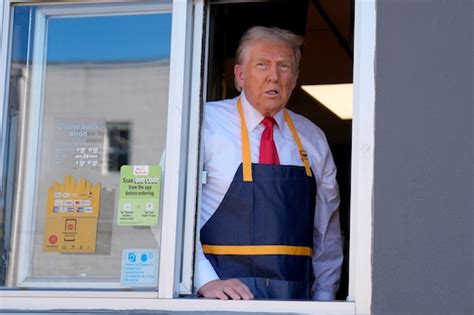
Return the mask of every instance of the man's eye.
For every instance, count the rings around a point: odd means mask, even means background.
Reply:
[[[256,66],[258,68],[265,68],[266,65],[263,63],[257,63]]]
[[[282,70],[286,70],[285,71],[290,69],[290,65],[288,64],[281,64],[280,67]]]

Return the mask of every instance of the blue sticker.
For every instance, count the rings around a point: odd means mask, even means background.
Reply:
[[[158,251],[153,249],[123,249],[122,260],[121,286],[126,287],[157,287],[157,283],[158,277],[157,278],[158,266]]]

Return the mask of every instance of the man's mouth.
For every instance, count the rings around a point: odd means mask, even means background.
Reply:
[[[264,93],[270,96],[275,96],[279,95],[279,91],[275,89],[271,89],[273,90],[268,90]]]

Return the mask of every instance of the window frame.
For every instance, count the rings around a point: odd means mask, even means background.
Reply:
[[[112,6],[100,4],[111,1],[96,1],[95,7],[79,6],[72,7],[67,5],[83,4],[83,2],[68,3],[61,7],[57,7],[58,3],[54,2],[38,3],[44,6],[35,12],[35,33],[42,35],[35,36],[33,52],[33,64],[37,71],[33,72],[31,95],[32,105],[28,107],[28,113],[24,110],[20,115],[18,163],[16,178],[16,193],[13,208],[12,248],[8,266],[8,274],[14,276],[6,279],[7,286],[17,283],[18,290],[24,287],[33,288],[46,288],[51,287],[51,281],[32,282],[22,280],[27,277],[31,255],[31,238],[23,233],[18,233],[20,228],[28,230],[34,230],[35,214],[33,204],[35,185],[26,183],[28,174],[37,174],[37,166],[36,157],[38,153],[39,132],[33,132],[39,130],[42,105],[40,95],[44,79],[42,74],[44,65],[45,53],[45,23],[47,17],[96,16],[108,16],[120,14],[147,14],[165,12],[172,12],[171,2],[163,3],[158,2],[148,3],[143,3],[137,6],[131,6],[121,1]],[[184,88],[180,87],[171,88],[172,82],[180,82],[179,71],[172,70],[183,63],[178,58],[170,58],[170,80],[168,108],[169,112],[180,112],[182,108],[175,101]],[[77,283],[72,281],[63,285],[55,283],[54,288],[80,289],[85,288],[119,289],[121,285],[97,282],[85,282]],[[168,159],[165,158],[165,168],[176,169],[175,163],[186,160],[181,157],[182,146],[174,146],[168,150]],[[163,208],[171,203],[170,209],[174,209],[173,200],[177,196],[175,190],[177,185],[173,183],[167,187],[166,181],[168,177],[164,176],[165,184],[163,191]],[[168,118],[167,125],[167,141],[170,141],[169,134],[177,134],[181,139],[181,124],[180,115],[175,115],[172,119]],[[11,5],[19,1],[7,1],[3,8],[3,28],[7,33],[12,24],[13,10]],[[132,292],[134,297],[158,297],[156,291]],[[2,49],[8,50],[11,45],[11,36],[2,39]],[[4,104],[8,104],[8,89],[9,80],[5,78],[4,91]],[[10,59],[10,54],[2,61],[2,68],[9,73]],[[115,296],[117,292],[103,292],[102,296]],[[20,1],[24,4],[38,4],[37,1]],[[172,26],[172,32],[180,33],[179,27]],[[160,249],[160,257],[170,257]],[[5,130],[5,120],[2,116],[2,130]],[[165,269],[162,274],[168,274],[173,271]],[[98,295],[90,291],[90,297]],[[175,211],[166,218],[174,215]],[[172,47],[171,56],[174,56]],[[23,132],[28,129],[27,135]],[[161,285],[158,281],[157,288]],[[180,51],[180,47],[174,49]]]
[[[175,65],[175,71],[170,71],[170,98],[176,94],[178,98],[173,100],[169,115],[187,127],[167,134],[167,143],[181,143],[181,147],[188,147],[177,155],[167,152],[166,163],[167,172],[181,175],[188,171],[186,183],[175,181],[177,177],[165,179],[165,185],[174,187],[168,191],[170,197],[166,204],[167,212],[163,216],[162,224],[171,227],[162,235],[159,287],[164,289],[152,298],[147,298],[135,292],[120,292],[42,291],[2,290],[0,294],[3,309],[30,310],[50,310],[54,309],[73,310],[92,310],[103,309],[116,310],[137,309],[136,304],[143,310],[193,311],[197,309],[219,311],[304,313],[320,312],[334,314],[369,314],[371,310],[372,293],[373,197],[375,117],[375,74],[376,6],[375,0],[355,0],[354,94],[351,189],[351,239],[349,259],[349,292],[347,301],[320,302],[304,301],[225,301],[198,299],[177,298],[180,293],[190,293],[192,289],[192,264],[195,239],[196,209],[199,199],[197,187],[201,181],[198,145],[202,101],[201,90],[207,79],[205,74],[201,77],[201,58],[207,58],[207,47],[201,45],[203,33],[203,21],[206,17],[206,0],[173,0],[172,42],[171,53],[187,61]],[[9,32],[12,3],[34,3],[38,1],[18,0],[7,0],[1,9],[3,35],[1,42],[0,74],[4,82],[0,86],[0,96],[6,105],[7,93]],[[4,163],[6,150],[4,138],[0,144],[0,162]],[[0,114],[2,135],[5,128],[5,107]],[[188,157],[189,161],[187,167],[182,167],[182,157]],[[184,108],[188,101],[201,106],[190,106],[189,112]],[[93,2],[126,2],[101,0]],[[97,298],[90,300],[91,295]]]

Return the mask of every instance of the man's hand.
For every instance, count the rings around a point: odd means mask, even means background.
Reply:
[[[205,284],[199,289],[198,293],[206,298],[211,298],[223,300],[228,300],[229,298],[233,300],[249,300],[254,298],[254,297],[250,290],[244,283],[237,279],[221,280],[217,279],[209,282]]]

